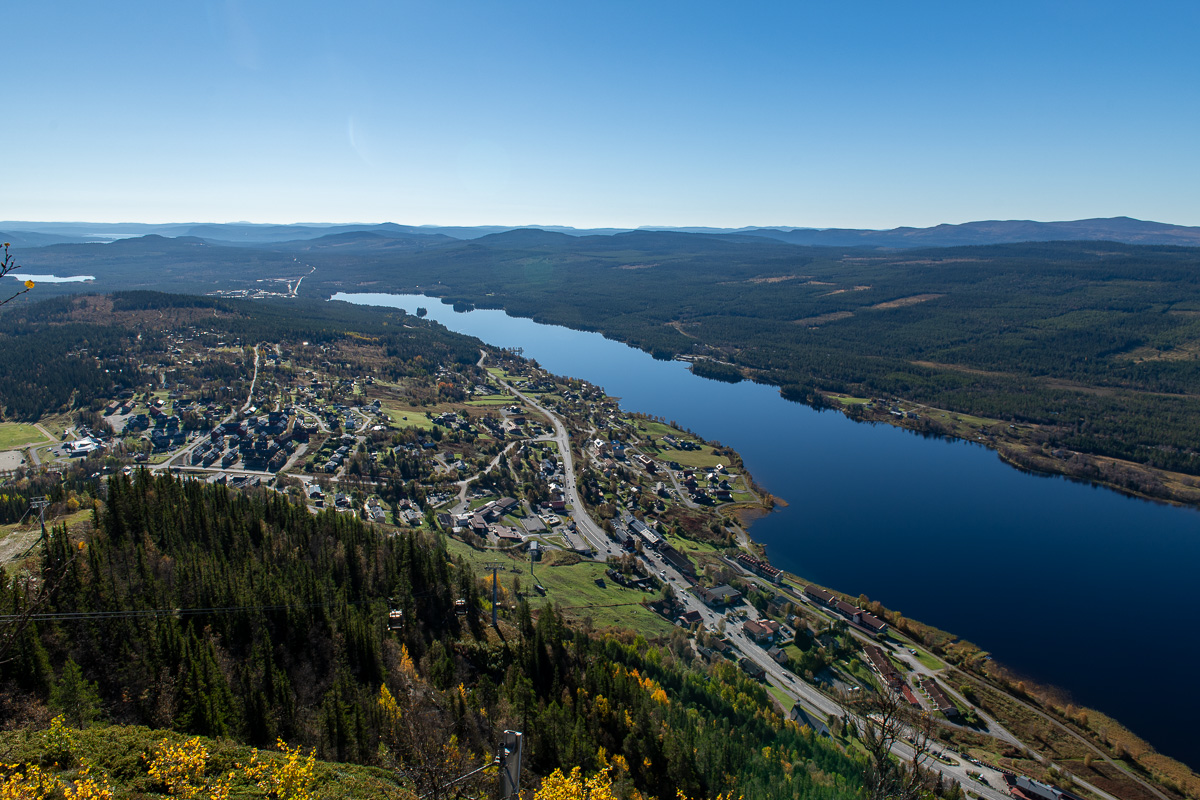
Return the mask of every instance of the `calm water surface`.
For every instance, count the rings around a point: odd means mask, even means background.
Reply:
[[[596,334],[543,325],[490,310],[457,313],[436,299],[408,295],[340,294],[333,299],[414,310],[420,306],[445,326],[501,347],[518,348],[554,373],[582,378],[601,386],[627,409],[660,416],[737,449],[757,482],[789,505],[754,523],[751,532],[778,567],[851,594],[863,593],[893,609],[973,641],[1022,674],[1068,689],[1078,704],[1097,708],[1119,719],[1162,752],[1200,768],[1200,693],[1193,690],[1200,648],[1191,620],[1200,563],[1200,513],[1129,498],[1062,478],[1027,475],[1003,464],[991,451],[969,443],[926,438],[891,426],[854,423],[837,412],[820,412],[782,399],[775,388],[747,383],[731,385],[695,377],[682,362],[665,362]]]

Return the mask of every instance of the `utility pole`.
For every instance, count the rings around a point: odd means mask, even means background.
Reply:
[[[505,729],[503,742],[498,752],[499,770],[499,794],[500,800],[510,800],[517,797],[520,787],[520,776],[522,764],[522,732]]]
[[[493,627],[498,627],[498,578],[497,576],[498,570],[507,566],[504,562],[490,562],[483,565],[485,570],[490,569],[493,574],[492,599],[492,623]]]
[[[37,509],[39,514],[41,530],[41,538],[44,540],[46,536],[45,519],[45,509],[49,504],[49,500],[48,496],[41,496],[30,499],[30,511]]]

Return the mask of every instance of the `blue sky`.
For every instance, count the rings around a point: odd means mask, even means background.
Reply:
[[[1200,226],[1200,4],[1077,2],[1016,3],[839,1],[739,4],[692,2],[443,2],[314,3],[291,1],[21,3],[6,8],[0,90],[6,120],[0,128],[0,220],[396,222],[410,224],[713,225],[888,227],[988,219],[1067,219],[1122,215]]]

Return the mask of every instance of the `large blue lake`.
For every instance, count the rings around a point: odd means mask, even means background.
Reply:
[[[657,415],[737,449],[759,483],[789,505],[754,523],[751,531],[778,567],[854,595],[863,593],[893,609],[973,641],[1018,672],[1067,689],[1077,704],[1091,706],[1114,716],[1165,753],[1200,768],[1200,693],[1193,690],[1200,643],[1189,621],[1200,581],[1200,512],[1130,498],[1065,479],[1024,474],[1002,463],[992,451],[969,443],[926,438],[890,426],[858,424],[836,412],[821,412],[782,399],[773,387],[744,383],[733,385],[697,378],[684,363],[655,361],[649,355],[598,335],[544,325],[488,309],[457,313],[436,299],[405,295],[339,294],[334,299],[415,311],[420,305],[445,326],[501,347],[517,348],[554,373],[582,378],[601,386],[627,409]]]

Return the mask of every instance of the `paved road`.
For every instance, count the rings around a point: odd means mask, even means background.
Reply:
[[[247,400],[242,409],[242,413],[247,413],[251,406],[259,369],[260,358],[259,349],[259,345],[254,345],[254,371],[251,386],[249,390]]]
[[[483,475],[493,469],[499,464],[501,457],[506,456],[516,445],[521,444],[520,440],[511,442],[498,454],[491,460],[487,466],[475,474],[456,483],[459,488],[458,501],[449,509],[450,513],[458,515],[462,514],[468,506],[467,491],[469,484],[476,481]]]
[[[586,511],[578,492],[573,460],[573,455],[567,430],[559,417],[496,375],[496,380],[522,401],[535,409],[549,419],[554,429],[554,434],[549,437],[540,437],[540,440],[551,440],[555,442],[563,459],[564,493],[572,509],[571,515],[576,525],[576,531],[592,549],[598,559],[612,546],[612,542],[601,526],[594,521]],[[481,367],[486,360],[486,353],[481,350],[481,358],[478,363]]]

